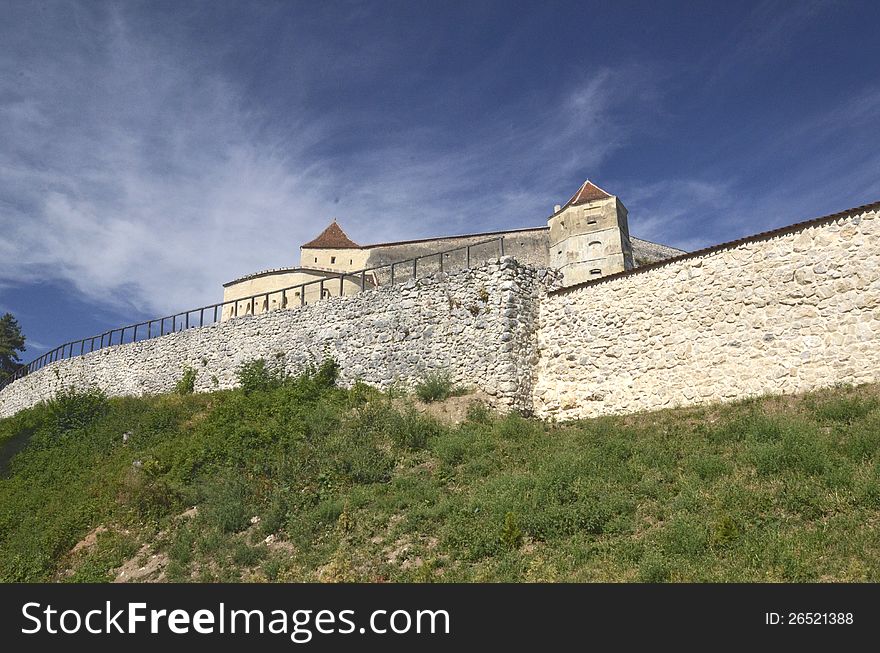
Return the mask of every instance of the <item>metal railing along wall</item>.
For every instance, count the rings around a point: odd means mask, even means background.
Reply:
[[[195,327],[201,327],[239,316],[239,307],[244,305],[244,316],[289,307],[288,293],[293,292],[300,305],[306,304],[306,287],[318,286],[318,299],[325,297],[335,278],[339,279],[339,295],[345,295],[346,280],[358,292],[367,288],[369,275],[369,286],[390,285],[418,278],[421,262],[427,262],[421,267],[423,274],[451,268],[452,254],[462,253],[465,268],[469,268],[474,261],[479,259],[480,251],[474,252],[476,248],[484,248],[495,243],[493,250],[499,258],[504,255],[504,237],[498,237],[357,271],[333,273],[333,279],[323,278],[283,288],[192,309],[171,315],[110,330],[101,334],[63,344],[22,366],[0,383],[1,388],[55,361],[79,356],[112,346],[146,340]],[[282,300],[275,309],[270,304],[270,296],[281,296]],[[389,284],[377,283],[380,276],[384,276]],[[231,312],[224,318],[223,311],[230,306]],[[257,301],[263,299],[258,310]],[[431,263],[436,263],[436,268],[432,269]]]

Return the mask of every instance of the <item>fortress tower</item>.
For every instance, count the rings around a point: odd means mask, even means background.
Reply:
[[[311,268],[332,271],[349,272],[365,268],[368,255],[362,247],[350,239],[341,228],[335,218],[316,238],[300,247],[300,266],[304,268]]]
[[[557,206],[554,213],[549,219],[549,266],[563,271],[564,286],[568,286],[633,268],[634,264],[627,219],[627,210],[620,200],[587,180],[564,206]]]

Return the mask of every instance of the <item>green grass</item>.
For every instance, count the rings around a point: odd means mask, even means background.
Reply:
[[[877,387],[837,388],[801,397],[769,398],[724,405],[552,424],[513,415],[500,416],[475,405],[461,425],[443,425],[365,385],[345,391],[334,386],[336,366],[329,362],[299,377],[285,377],[261,362],[242,367],[243,390],[119,399],[73,393],[0,422],[0,443],[25,432],[34,433],[29,445],[12,460],[9,476],[0,479],[0,578],[4,581],[102,581],[144,544],[167,558],[166,579],[174,581],[641,581],[639,582],[880,581],[880,404]],[[107,526],[94,547],[70,556],[71,547],[98,525]],[[191,506],[199,507],[194,517],[178,517]]]

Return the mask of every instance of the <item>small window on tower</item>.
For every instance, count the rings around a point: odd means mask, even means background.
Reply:
[[[601,269],[591,269],[590,272],[591,275],[600,275],[601,273]]]
[[[350,265],[353,265],[353,259],[350,259]]]
[[[588,220],[587,224],[590,225],[597,224],[597,220],[593,219],[594,220]]]
[[[314,259],[315,264],[316,263],[318,262],[318,258],[316,256]]]
[[[335,264],[336,262],[336,257],[334,256],[335,257],[331,257],[331,264]]]

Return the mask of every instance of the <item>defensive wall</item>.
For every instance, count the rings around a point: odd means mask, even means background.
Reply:
[[[672,260],[554,292],[541,303],[537,345],[539,350],[533,408],[538,416],[569,419],[734,399],[770,393],[796,393],[840,383],[880,382],[880,203],[687,255]]]
[[[412,384],[431,372],[447,373],[454,382],[483,389],[499,409],[522,408],[530,402],[538,296],[551,272],[523,266],[510,257],[475,268],[445,273],[343,297],[333,297],[302,307],[241,316],[207,326],[182,330],[153,339],[117,345],[51,363],[0,390],[0,418],[49,398],[61,389],[99,387],[112,396],[170,392],[188,367],[196,371],[195,391],[231,388],[236,384],[236,370],[245,362],[261,358],[295,373],[330,356],[339,362],[341,381],[348,385],[359,379],[383,388],[397,382]]]
[[[0,416],[7,416],[49,397],[63,387],[100,387],[113,396],[171,391],[187,366],[197,371],[196,391],[233,387],[237,366],[256,358],[277,360],[293,373],[330,355],[339,362],[344,383],[358,379],[384,388],[397,381],[412,384],[431,371],[446,371],[454,382],[478,387],[488,393],[497,408],[522,410],[544,418],[570,419],[742,398],[761,394],[801,392],[841,383],[880,382],[880,202],[559,290],[556,272],[523,264],[511,256],[467,270],[434,273],[427,277],[299,307],[251,315],[53,362],[0,390]]]

